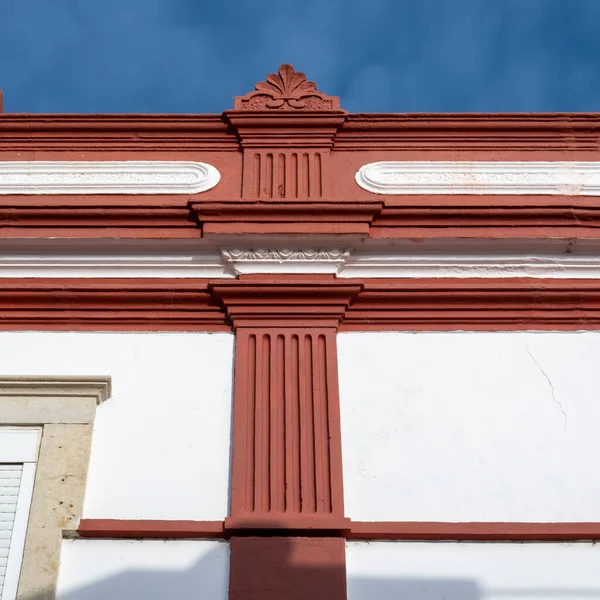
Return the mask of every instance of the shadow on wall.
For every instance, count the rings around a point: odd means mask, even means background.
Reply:
[[[342,559],[345,542],[340,538],[232,537],[234,577],[229,583],[229,543],[209,541],[212,547],[208,550],[203,540],[84,540],[74,541],[61,565],[58,600],[233,600],[379,600],[475,600],[528,597],[533,598],[600,598],[600,589],[498,589],[483,591],[474,579],[463,578],[359,577],[349,576],[346,589],[346,575]],[[22,600],[53,600],[50,594],[29,597]],[[201,559],[190,560],[199,547]]]
[[[318,538],[302,538],[309,545],[297,544],[297,538],[280,538],[232,538],[232,544],[241,543],[234,554],[235,560],[245,563],[236,565],[238,581],[232,581],[232,589],[228,595],[229,570],[226,542],[218,543],[218,547],[206,552],[188,568],[177,567],[177,553],[181,551],[181,541],[91,540],[74,541],[72,550],[61,565],[58,600],[189,600],[340,600],[344,599],[353,600],[412,600],[481,600],[476,582],[465,580],[451,580],[353,578],[349,578],[347,597],[345,590],[346,575],[343,564],[325,566],[326,561],[332,558],[331,549],[326,548],[323,556],[315,556],[314,548],[322,545]],[[164,562],[174,566],[156,566],[158,555],[169,559]],[[49,600],[51,596],[32,596],[25,600]],[[96,555],[93,544],[102,544],[104,551]],[[202,544],[202,541],[185,540],[185,544]],[[140,564],[150,555],[154,555],[147,565]]]

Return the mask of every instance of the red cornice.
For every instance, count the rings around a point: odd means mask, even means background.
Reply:
[[[600,137],[600,113],[410,113],[398,114],[350,113],[335,140],[334,150],[350,150],[455,151],[535,151],[539,152],[556,151],[597,151]]]
[[[360,290],[360,284],[353,284],[340,280],[315,278],[311,281],[305,277],[291,278],[286,282],[284,278],[274,277],[270,281],[259,278],[254,282],[243,280],[221,282],[209,285],[209,289],[213,296],[221,301],[227,313],[228,318],[236,328],[241,327],[332,327],[337,328],[350,303]]]
[[[296,202],[292,203],[274,202],[227,202],[216,203],[194,202],[190,203],[191,210],[204,235],[225,234],[345,234],[357,234],[368,235],[373,218],[381,210],[381,203],[376,201],[357,203],[334,202],[323,200],[316,200],[312,202]]]
[[[482,330],[488,331],[519,330],[594,330],[600,328],[600,282],[593,280],[552,280],[518,278],[498,280],[482,279],[429,279],[363,280],[363,289],[346,313],[340,330],[407,330],[411,331]]]
[[[138,152],[174,150],[186,151],[219,150],[237,151],[238,145],[236,137],[221,115],[149,115],[131,114],[107,115],[2,113],[0,117],[0,150],[13,151],[44,151],[48,152],[77,151],[117,151]]]
[[[110,331],[230,331],[221,308],[208,292],[206,280],[180,279],[0,279],[0,330]]]
[[[211,115],[60,115],[0,114],[0,160],[203,160],[221,171],[221,182],[208,192],[160,198],[142,195],[125,197],[31,195],[0,197],[0,235],[7,237],[45,237],[170,238],[248,234],[361,235],[376,238],[600,238],[600,219],[596,198],[583,196],[481,195],[424,196],[382,195],[369,192],[355,184],[355,173],[364,165],[382,160],[597,161],[600,144],[600,113],[410,114],[350,114],[340,109],[338,98],[319,91],[314,83],[288,65],[284,65],[245,96],[236,97],[233,110]]]
[[[417,144],[431,149],[456,148],[457,143],[462,149],[520,149],[544,151],[552,149],[561,150],[597,150],[600,137],[600,113],[502,113],[498,114],[468,113],[345,113],[334,141],[334,148],[338,150],[356,149],[369,150],[381,148],[412,149]],[[238,148],[238,141],[226,122],[231,111],[223,115],[211,114],[184,115],[102,114],[98,115],[5,113],[0,114],[0,149],[25,151],[30,150],[119,150],[140,151],[172,149],[190,150],[207,149],[234,150]],[[291,113],[297,118],[304,115]]]
[[[237,326],[258,325],[271,327],[294,326],[312,321],[315,327],[340,325],[340,331],[443,331],[600,330],[600,282],[596,280],[491,279],[338,279],[304,276],[299,278],[281,277],[269,281],[259,277],[238,280],[176,279],[0,279],[0,330],[123,331],[231,331],[232,320]]]

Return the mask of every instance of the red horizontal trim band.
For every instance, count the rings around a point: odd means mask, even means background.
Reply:
[[[147,538],[210,539],[224,539],[224,521],[199,521],[177,520],[128,520],[106,519],[82,519],[79,525],[78,532],[81,537],[90,538],[128,538],[143,539]]]
[[[471,541],[490,542],[496,541],[517,542],[527,541],[538,542],[600,541],[600,522],[554,522],[542,523],[508,522],[361,522],[340,518],[335,523],[336,527],[349,540]],[[244,530],[266,529],[270,535],[281,535],[281,528],[273,527],[271,523],[263,523],[264,528],[251,521],[245,522],[228,519],[230,524],[226,530],[224,521],[158,520],[81,519],[77,533],[84,538],[171,539],[224,539],[233,533],[230,529],[234,526],[238,535]],[[297,535],[303,531],[313,530],[318,523],[306,523],[307,527],[302,528],[299,521],[292,523],[280,522],[287,534],[295,531]]]
[[[270,279],[249,277],[242,280],[174,279],[0,278],[0,330],[127,331],[231,331],[232,321],[240,320],[237,325],[261,322],[263,326],[290,326],[317,314],[331,321],[330,326],[340,325],[341,331],[499,331],[548,330],[567,331],[600,329],[600,280],[492,279],[331,279],[329,284],[321,277],[300,276],[295,286],[293,278],[274,275]],[[339,298],[338,288],[353,290],[344,301]],[[228,309],[223,306],[221,292],[226,289]]]
[[[412,540],[435,541],[499,541],[518,542],[522,541],[553,542],[600,540],[600,522],[546,523],[502,522],[469,522],[461,523],[439,522],[359,522],[353,521],[347,539],[356,540]]]

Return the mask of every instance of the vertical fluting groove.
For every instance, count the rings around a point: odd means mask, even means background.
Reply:
[[[319,388],[321,393],[320,414],[319,419],[323,426],[321,437],[322,443],[321,452],[323,473],[322,471],[324,497],[323,510],[328,513],[332,512],[331,480],[330,425],[328,416],[329,412],[329,398],[327,382],[328,376],[326,365],[326,356],[328,340],[326,335],[320,334],[318,337],[318,358],[317,363],[319,371],[318,372]]]
[[[297,198],[300,192],[298,187],[299,185],[300,177],[298,171],[299,168],[298,163],[298,153],[294,152],[292,155],[292,192],[295,198]]]
[[[271,339],[270,370],[270,438],[271,442],[270,455],[270,510],[279,513],[284,512],[284,497],[285,449],[283,441],[284,423],[283,417],[284,407],[283,402],[284,398],[283,381],[283,336],[279,334]]]
[[[302,158],[302,169],[305,197],[310,198],[311,197],[310,174],[310,158],[308,153],[303,153]]]
[[[256,336],[252,334],[248,336],[247,392],[248,394],[247,404],[246,443],[246,453],[245,506],[246,510],[251,511],[255,510],[255,458],[255,417],[256,395]]]
[[[300,446],[299,450],[300,458],[300,471],[301,501],[300,512],[308,512],[310,503],[309,498],[310,474],[308,466],[308,446],[310,442],[308,438],[307,417],[306,410],[307,406],[306,363],[306,349],[305,338],[299,336],[298,345],[298,382],[299,396],[298,400],[299,410],[299,424]]]
[[[277,178],[277,196],[281,198],[286,198],[286,155],[283,153],[279,153],[278,157]]]
[[[275,175],[274,171],[276,167],[274,163],[274,158],[273,153],[267,153],[266,158],[266,164],[265,168],[266,174],[266,188],[265,192],[267,198],[273,198],[274,194],[274,181]]]
[[[312,388],[312,395],[313,437],[313,446],[315,477],[315,509],[317,513],[323,512],[326,500],[323,459],[324,455],[323,453],[324,449],[323,438],[324,426],[322,422],[322,412],[323,396],[321,370],[319,362],[320,358],[320,344],[322,336],[319,335],[315,336],[311,336],[312,344],[312,376],[311,380]]]
[[[307,488],[306,495],[308,502],[307,511],[311,513],[315,513],[317,509],[316,484],[315,453],[315,444],[314,440],[315,436],[313,402],[314,404],[314,390],[313,386],[314,378],[313,367],[314,355],[313,338],[311,334],[307,334],[303,337],[306,348],[305,369],[306,385],[305,408],[306,454]]]
[[[253,173],[254,181],[253,192],[256,199],[260,198],[261,180],[261,155],[258,153],[254,153],[254,168]]]
[[[263,348],[263,370],[262,368],[263,382],[262,388],[264,396],[262,408],[262,418],[263,422],[262,433],[262,450],[261,457],[262,461],[261,470],[263,474],[262,497],[262,510],[268,513],[271,509],[271,476],[270,469],[271,439],[270,435],[271,431],[270,423],[271,409],[271,356],[272,352],[271,343],[271,335],[265,333],[262,338]]]
[[[263,350],[262,335],[256,335],[255,388],[255,409],[254,424],[255,422],[254,447],[255,495],[254,506],[254,510],[259,512],[263,510],[262,499],[262,490],[264,486],[262,467],[263,462],[262,458],[263,442],[263,421],[262,416],[264,399],[262,385],[263,387]]]
[[[314,157],[315,163],[314,181],[315,191],[315,195],[320,198],[323,194],[322,189],[322,162],[321,153],[317,152]]]
[[[298,160],[298,154],[294,152],[291,156],[291,166],[290,171],[291,175],[290,179],[291,193],[292,196],[297,198],[299,195],[299,191]]]
[[[290,338],[289,367],[290,397],[289,399],[290,417],[290,433],[288,451],[290,466],[290,482],[288,507],[295,513],[300,513],[302,506],[302,496],[301,492],[302,476],[301,451],[300,393],[300,342],[298,334],[292,334]]]

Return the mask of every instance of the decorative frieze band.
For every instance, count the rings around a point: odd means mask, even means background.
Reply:
[[[194,194],[206,191],[216,186],[220,179],[220,172],[210,164],[199,162],[173,161],[1,161],[0,165],[0,194],[7,195],[108,194]]]
[[[384,161],[365,164],[355,175],[356,182],[360,187],[372,193],[391,195],[439,194],[508,195],[550,195],[593,196],[600,195],[600,162],[503,162],[467,161],[462,162],[426,161]]]
[[[337,273],[344,264],[350,254],[350,250],[333,248],[325,249],[304,248],[300,249],[222,249],[222,255],[231,265],[237,274],[280,273]]]

